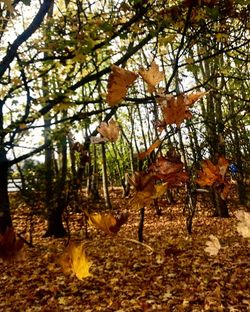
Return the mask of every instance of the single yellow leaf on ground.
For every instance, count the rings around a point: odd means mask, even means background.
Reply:
[[[160,80],[161,82],[164,78],[164,73],[160,71],[159,70],[159,66],[153,61],[149,69],[148,70],[142,69],[139,70],[139,73],[148,86],[148,91],[151,93],[155,91],[155,87],[159,84]]]
[[[131,86],[138,76],[136,73],[126,70],[115,65],[111,65],[111,72],[108,79],[108,91],[106,100],[110,106],[114,106],[120,103],[125,96],[129,87],[130,86]]]
[[[89,276],[92,276],[89,270],[92,264],[92,262],[88,260],[85,253],[84,248],[82,244],[77,244],[73,242],[70,242],[69,245],[59,260],[59,262],[61,265],[63,269],[64,273],[68,274],[69,273],[74,273],[78,279],[83,280],[81,279],[85,278]]]
[[[240,210],[235,213],[237,218],[239,222],[237,226],[237,230],[239,234],[243,236],[245,238],[250,238],[250,213],[248,212],[242,211],[244,210]]]

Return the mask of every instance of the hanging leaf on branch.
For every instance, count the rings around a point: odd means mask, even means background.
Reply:
[[[142,69],[139,70],[139,73],[148,86],[148,91],[151,93],[155,91],[156,91],[156,85],[158,85],[164,78],[164,73],[160,71],[159,70],[159,66],[153,61],[149,69],[148,70]]]
[[[77,278],[81,280],[89,276],[92,276],[89,270],[92,264],[92,262],[87,259],[83,245],[72,242],[71,241],[61,256],[59,260],[59,264],[61,265],[63,270],[65,274],[72,274],[76,275]]]
[[[167,154],[167,156],[165,157],[161,156],[157,158],[155,162],[150,165],[149,170],[153,175],[155,179],[161,180],[167,182],[169,187],[183,183],[188,179],[188,174],[184,171],[184,166],[182,162],[181,161],[179,154],[177,154],[174,150],[170,150]]]
[[[10,228],[7,228],[4,234],[0,234],[0,257],[4,260],[10,260],[17,259],[24,244],[24,241],[16,238],[16,235],[13,227],[8,227]]]
[[[115,65],[111,65],[111,72],[108,79],[108,91],[106,100],[109,105],[112,106],[119,104],[126,95],[128,88],[131,86],[138,76],[136,73],[126,70]]]
[[[138,159],[142,160],[148,156],[153,152],[153,150],[160,146],[161,142],[158,138],[146,151],[138,154]]]
[[[208,92],[196,92],[198,93],[188,94],[190,95],[181,94],[177,96],[169,95],[165,95],[159,94],[158,100],[157,100],[161,108],[163,117],[163,121],[160,121],[158,125],[159,127],[163,127],[169,124],[176,124],[177,127],[180,127],[181,123],[186,119],[191,119],[192,115],[190,111],[189,110],[197,100],[198,100]]]
[[[210,186],[215,188],[220,191],[219,192],[221,198],[225,200],[229,192],[229,183],[226,181],[225,176],[229,163],[227,159],[226,160],[224,156],[221,156],[218,161],[219,162],[215,165],[213,164],[211,160],[204,160],[201,164],[201,169],[198,173],[198,177],[195,181],[202,187],[206,186]]]
[[[160,198],[165,192],[167,189],[168,185],[167,183],[159,184],[155,184],[155,180],[153,175],[151,174],[153,173],[139,172],[135,172],[132,177],[128,177],[128,182],[135,188],[135,192],[131,200],[130,204],[137,209],[139,209],[143,207],[151,205],[154,199]]]
[[[89,219],[89,223],[107,234],[112,235],[118,233],[122,225],[126,223],[128,219],[128,214],[126,213],[122,214],[119,216],[115,216],[111,213],[93,213],[89,214],[86,210],[85,212]]]
[[[97,131],[101,134],[104,139],[104,141],[116,142],[119,136],[119,127],[115,120],[111,119],[110,119],[108,123],[104,122],[101,122],[100,126],[97,129]]]

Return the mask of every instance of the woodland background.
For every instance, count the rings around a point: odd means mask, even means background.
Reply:
[[[249,255],[250,157],[249,130],[249,3],[243,0],[165,1],[70,1],[20,1],[0,0],[0,37],[0,229],[1,283],[4,294],[3,311],[15,311],[12,303],[23,304],[32,311],[51,311],[55,305],[61,310],[77,311],[84,306],[85,311],[152,311],[246,311],[249,307],[249,265],[246,260]],[[13,286],[21,277],[24,285],[13,298]],[[8,192],[8,183],[15,183],[18,192]],[[53,276],[57,276],[57,282],[51,287]],[[27,286],[32,280],[30,292],[26,292]],[[206,241],[211,249],[205,250]],[[12,264],[19,259],[22,264]],[[190,288],[196,295],[190,294]]]

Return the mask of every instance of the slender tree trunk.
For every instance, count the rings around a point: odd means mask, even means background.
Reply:
[[[105,202],[105,206],[110,209],[112,208],[112,207],[109,194],[108,186],[108,182],[107,169],[106,158],[105,145],[103,144],[101,144],[102,160],[102,171],[103,177],[103,189]]]
[[[8,162],[6,157],[6,153],[4,149],[0,150],[0,234],[4,234],[7,228],[12,226],[12,221],[10,212],[10,208],[8,192]]]

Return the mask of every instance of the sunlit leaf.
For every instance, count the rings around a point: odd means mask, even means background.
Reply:
[[[108,81],[108,85],[107,102],[110,106],[114,106],[120,103],[125,96],[130,85],[135,81],[138,76],[137,74],[119,67],[115,65],[112,65],[111,70]]]
[[[220,243],[217,237],[213,235],[211,235],[210,234],[209,239],[206,243],[206,247],[207,246],[204,250],[210,255],[212,256],[216,256],[218,253],[221,247]]]
[[[142,69],[139,70],[139,73],[148,86],[148,90],[150,93],[154,92],[156,88],[155,88],[164,78],[164,73],[159,71],[159,66],[153,61],[149,69],[148,70]]]
[[[119,217],[115,216],[111,213],[86,213],[89,219],[89,223],[93,225],[107,234],[112,235],[117,233],[120,229],[123,224],[127,222],[128,218],[128,214],[121,214]]]
[[[250,213],[242,210],[240,210],[235,213],[236,217],[237,218],[239,222],[238,221],[237,229],[238,233],[244,237],[245,238],[250,238]]]
[[[119,127],[115,120],[111,119],[110,119],[108,123],[104,122],[103,121],[97,129],[97,130],[102,136],[108,140],[108,141],[113,142],[117,141],[117,140],[119,136]]]
[[[82,244],[77,244],[73,242],[70,242],[68,246],[60,258],[59,261],[65,274],[69,274],[71,273],[75,274],[77,278],[81,280],[87,277],[92,275],[89,271],[89,270],[92,264],[92,262],[88,260],[85,253],[84,248]]]

